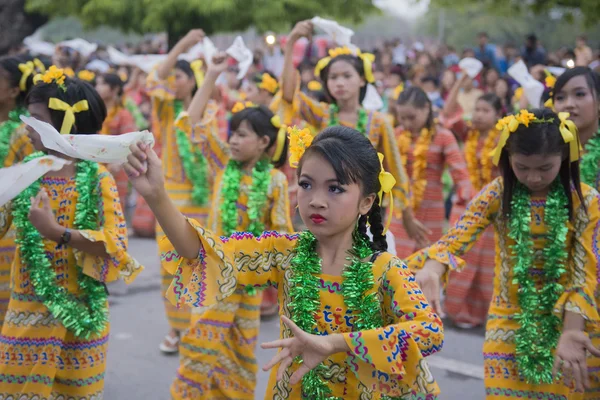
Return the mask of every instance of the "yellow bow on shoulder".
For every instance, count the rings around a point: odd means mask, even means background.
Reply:
[[[393,208],[394,204],[392,190],[396,183],[396,181],[393,175],[385,170],[383,164],[384,156],[382,153],[378,153],[381,169],[379,175],[379,180],[381,188],[378,194],[380,205],[382,205],[382,197],[384,193],[389,194],[390,198],[389,204],[389,217],[387,219],[383,234],[385,235],[389,228],[391,221],[391,217],[393,214]]]
[[[78,102],[72,106],[65,102],[57,98],[50,98],[48,108],[59,111],[64,111],[65,115],[63,121],[60,131],[61,134],[70,134],[72,128],[75,122],[75,114],[80,112],[89,110],[89,105],[87,100],[82,100]]]
[[[570,149],[570,163],[579,160],[580,149],[580,145],[578,133],[576,126],[572,121],[568,119],[570,115],[568,112],[559,112],[558,115],[560,122],[560,132],[562,136],[565,143],[569,143]]]
[[[18,67],[21,73],[22,73],[20,81],[19,87],[22,92],[25,92],[27,89],[27,79],[36,71],[34,62],[30,61],[27,61],[29,62],[19,64]]]
[[[204,73],[202,69],[203,65],[203,61],[201,60],[197,60],[190,63],[190,67],[192,70],[194,74],[197,86],[197,88],[200,88],[204,80]]]

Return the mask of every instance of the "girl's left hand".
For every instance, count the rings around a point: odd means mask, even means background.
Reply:
[[[60,226],[56,220],[56,219],[50,204],[50,200],[45,189],[41,189],[35,198],[31,198],[31,205],[28,217],[33,226],[36,228],[42,237],[50,239],[56,236],[55,234],[60,230]]]
[[[308,372],[316,367],[328,357],[336,352],[335,347],[331,339],[333,335],[323,336],[314,335],[307,333],[302,330],[293,322],[288,318],[282,315],[281,319],[284,324],[292,331],[293,337],[261,344],[261,348],[265,349],[282,348],[263,369],[265,371],[272,369],[276,364],[280,363],[277,373],[277,381],[283,380],[283,375],[286,369],[291,366],[297,356],[301,357],[303,361],[290,378],[290,384],[295,384],[301,381],[302,377]]]
[[[560,372],[566,376],[566,381],[570,382],[571,378],[575,380],[575,389],[579,392],[583,392],[590,387],[586,358],[586,350],[596,357],[600,357],[600,350],[594,347],[588,336],[585,332],[577,330],[568,330],[563,332],[560,338],[555,355],[555,359],[553,371],[553,376]]]

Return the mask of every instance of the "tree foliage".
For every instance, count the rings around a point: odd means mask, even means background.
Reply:
[[[202,28],[208,34],[244,30],[253,25],[260,31],[290,29],[293,23],[316,16],[329,17],[337,20],[356,23],[377,10],[370,0],[187,0],[63,0],[59,1],[37,0],[27,0],[27,10],[38,12],[51,16],[75,16],[81,19],[86,27],[94,27],[100,25],[107,25],[139,33],[167,31],[171,43],[193,28]]]

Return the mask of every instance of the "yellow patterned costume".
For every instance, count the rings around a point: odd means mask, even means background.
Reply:
[[[374,288],[381,303],[385,327],[359,332],[351,331],[356,312],[346,307],[341,290],[343,277],[319,274],[321,303],[316,314],[318,334],[342,333],[351,351],[345,354],[339,352],[324,361],[330,372],[324,378],[335,396],[346,399],[380,399],[382,393],[409,399],[434,399],[439,390],[423,358],[441,349],[443,336],[441,321],[428,305],[413,276],[403,262],[388,253],[383,253],[373,262]],[[268,232],[257,238],[245,233],[234,233],[230,238],[217,236],[190,220],[197,232],[203,247],[198,258],[194,260],[181,259],[167,240],[161,244],[162,255],[170,260],[169,268],[175,277],[167,297],[175,303],[201,307],[222,306],[249,288],[272,286],[277,287],[281,314],[290,317],[289,281],[290,264],[295,255],[295,246],[299,236]],[[287,370],[283,382],[276,382],[276,368],[272,371],[265,399],[301,399],[300,385],[290,386],[288,382],[293,371]],[[210,396],[210,381],[196,388],[208,399],[224,399]],[[290,331],[282,324],[280,337],[290,337]],[[218,361],[214,368],[225,368]]]
[[[0,328],[1,328],[8,305],[10,297],[10,282],[11,268],[15,255],[15,234],[14,229],[10,229],[6,233],[3,238],[0,238]],[[20,126],[12,134],[10,138],[10,147],[7,155],[1,164],[0,167],[9,167],[22,161],[23,159],[34,151],[33,147],[27,135],[27,132],[24,126]]]
[[[254,399],[257,369],[257,365],[254,353],[260,320],[261,291],[247,292],[241,289],[214,308],[193,308],[191,326],[182,338],[180,348],[180,366],[171,389],[172,398],[177,400],[204,399]],[[208,224],[219,235],[223,233],[220,216],[222,180],[224,169],[230,158],[227,143],[221,141],[216,122],[217,103],[210,101],[201,122],[192,128],[192,141],[202,143],[202,152],[216,175],[212,189],[212,203]],[[292,232],[289,208],[287,181],[283,173],[275,169],[271,169],[271,177],[263,214],[264,229]],[[250,223],[247,212],[248,197],[249,189],[252,184],[252,175],[243,173],[240,185],[240,195],[237,202],[238,214],[237,231],[245,231]],[[172,275],[174,262],[172,257],[161,250],[163,266]],[[187,129],[188,119],[185,113],[177,122],[178,127]],[[160,243],[162,249],[168,241],[164,240]]]
[[[36,294],[27,269],[16,254],[12,278],[13,284],[10,302],[0,337],[0,399],[36,400],[65,399],[90,400],[103,398],[103,392],[109,329],[108,323],[102,333],[84,339],[76,337],[53,316]],[[110,282],[120,278],[130,283],[143,268],[128,255],[126,226],[115,183],[111,175],[104,167],[99,166],[99,195],[98,214],[100,230],[94,231],[80,231],[87,240],[94,242],[102,242],[109,257],[103,258],[87,254],[48,240],[43,241],[46,253],[56,274],[56,283],[76,295],[81,295],[81,290],[77,282],[79,264],[83,273],[101,282]],[[75,179],[47,176],[42,179],[40,187],[47,191],[57,220],[61,226],[73,228],[78,194],[76,190]],[[1,228],[0,233],[6,232],[11,222],[10,211],[6,207],[0,215]]]
[[[513,240],[509,238],[501,216],[503,189],[502,178],[497,178],[483,189],[471,202],[464,213],[453,228],[435,244],[411,256],[407,261],[412,270],[422,268],[427,258],[439,261],[453,270],[460,270],[466,265],[460,257],[471,248],[488,226],[493,225],[495,229],[496,249],[494,289],[486,326],[486,337],[483,348],[486,394],[488,400],[515,398],[570,400],[583,399],[583,394],[574,392],[574,386],[567,386],[562,380],[552,385],[546,384],[537,385],[529,384],[520,377],[515,354],[515,333],[520,326],[514,317],[519,312],[518,285],[513,283],[512,249]],[[555,305],[554,312],[562,319],[565,310],[582,314],[586,322],[586,333],[597,332],[599,317],[594,296],[598,286],[600,253],[598,249],[600,224],[600,202],[598,192],[586,185],[582,185],[586,211],[573,191],[574,224],[568,223],[567,250],[569,255],[567,273],[563,275],[560,282],[566,289]],[[537,288],[544,284],[542,269],[544,262],[542,251],[545,246],[547,228],[544,223],[545,199],[531,198],[532,217],[531,234],[534,243],[535,263],[531,270]]]

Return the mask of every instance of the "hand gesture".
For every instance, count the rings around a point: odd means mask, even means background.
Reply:
[[[416,243],[419,248],[423,248],[427,247],[431,244],[428,235],[432,234],[431,230],[426,227],[418,220],[414,216],[411,210],[405,210],[402,217],[403,225],[408,235],[411,239],[416,241]]]
[[[223,52],[217,52],[213,57],[211,62],[208,67],[208,73],[213,74],[217,76],[226,70],[228,66],[228,57],[227,53]]]
[[[204,30],[200,29],[193,29],[188,32],[176,45],[182,53],[188,51],[192,47],[203,40],[205,36]]]
[[[586,357],[586,350],[596,357],[600,357],[600,350],[594,347],[591,341],[585,332],[576,330],[567,330],[562,333],[556,350],[553,374],[555,377],[559,372],[565,375],[565,381],[569,384],[574,378],[576,391],[583,392],[590,387]]]
[[[142,143],[138,143],[130,146],[131,153],[128,157],[128,162],[122,165],[132,185],[140,195],[148,201],[154,199],[160,194],[164,192],[164,180],[162,164],[159,158],[151,147]]]
[[[441,307],[440,294],[441,286],[440,282],[442,277],[446,270],[447,267],[437,261],[429,259],[425,263],[424,267],[415,273],[415,279],[427,300],[441,319],[446,316]]]
[[[301,38],[304,37],[311,39],[314,31],[314,26],[310,20],[306,20],[297,23],[291,32],[288,39],[289,43],[292,44]]]
[[[280,363],[277,373],[277,381],[283,380],[283,375],[286,369],[291,366],[297,356],[301,357],[303,362],[290,378],[290,384],[294,385],[299,382],[305,374],[316,367],[321,363],[329,356],[334,353],[334,347],[330,340],[331,336],[320,336],[307,333],[302,330],[293,322],[288,318],[282,315],[281,319],[284,324],[292,331],[293,337],[261,344],[261,348],[265,349],[282,348],[263,369],[265,371],[272,369],[276,364]]]
[[[41,189],[35,198],[31,198],[31,205],[28,217],[32,224],[44,238],[50,239],[55,236],[55,234],[60,227],[56,219],[50,204],[50,200],[45,189]]]

